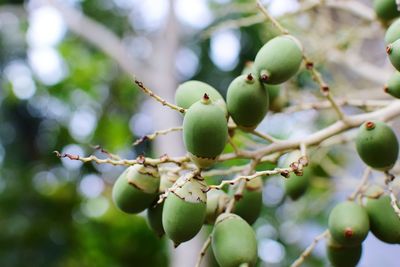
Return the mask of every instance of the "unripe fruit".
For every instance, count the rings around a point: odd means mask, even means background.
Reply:
[[[263,185],[261,177],[257,177],[246,183],[245,187],[242,194],[242,197],[236,201],[235,206],[233,212],[238,215],[251,225],[256,221],[259,216],[261,212],[263,202],[262,201],[262,185]],[[237,190],[232,187],[232,194]]]
[[[399,39],[400,39],[400,19],[398,19],[394,21],[386,31],[384,41],[385,39],[385,44],[387,45],[394,42]]]
[[[400,71],[400,38],[392,43],[388,44],[386,48],[386,51],[389,57],[390,61],[395,68],[399,71]]]
[[[361,257],[362,253],[362,244],[358,245],[349,247],[343,246],[334,241],[331,237],[330,239],[327,243],[326,249],[328,258],[333,267],[355,267],[358,263]]]
[[[251,73],[255,74],[254,62],[252,61],[247,61],[245,64],[245,66],[242,71],[241,75],[247,75]]]
[[[383,196],[378,199],[368,198],[366,205],[366,210],[367,210],[370,221],[371,232],[379,239],[384,242],[392,244],[400,244],[400,219],[394,210],[390,203],[390,196]]]
[[[160,181],[158,173],[156,169],[152,167],[146,167],[142,165],[135,165],[127,168],[119,177],[114,184],[112,192],[112,197],[115,204],[120,210],[129,213],[137,213],[146,209],[154,200],[157,197]]]
[[[206,223],[209,224],[213,225],[216,219],[224,210],[226,206],[230,199],[229,197],[224,191],[215,189],[211,189],[211,190],[207,192],[207,204]]]
[[[223,213],[218,217],[212,233],[212,249],[215,257],[218,263],[221,267],[237,267],[243,264],[249,264],[246,266],[254,266],[257,259],[257,243],[255,233],[249,224],[238,215]]]
[[[367,237],[369,229],[369,222],[368,215],[365,209],[359,205],[350,201],[346,201],[339,204],[334,207],[329,216],[329,230],[333,239],[338,243],[343,246],[352,246],[359,245]]]
[[[284,82],[296,74],[301,64],[303,56],[300,42],[292,36],[288,35],[283,35],[274,38],[267,42],[258,52],[255,59],[254,64],[260,78],[264,83],[271,84],[278,84]]]
[[[377,17],[381,19],[381,20],[388,21],[400,16],[400,12],[397,9],[396,0],[374,0],[373,5],[373,7],[376,13]]]
[[[162,215],[164,202],[160,204],[154,203],[148,208],[147,212],[147,216],[149,224],[151,228],[157,235],[157,236],[162,237],[165,233],[162,223]]]
[[[396,71],[389,79],[386,85],[385,86],[384,91],[391,95],[392,96],[398,98],[400,98],[400,73]]]
[[[247,75],[242,75],[234,79],[229,86],[227,93],[227,105],[228,111],[235,123],[240,127],[246,130],[253,130],[264,118],[268,110],[269,100],[267,91],[262,86],[260,82],[255,78],[253,74],[249,74]]]
[[[399,147],[397,138],[392,129],[383,122],[377,121],[368,121],[360,126],[356,139],[356,146],[358,154],[364,162],[372,168],[384,171],[391,169],[397,160]]]
[[[191,176],[181,176],[174,185],[174,189],[169,193],[164,203],[164,206],[162,214],[162,223],[166,234],[174,243],[175,247],[181,243],[192,239],[200,230],[204,222],[206,214],[206,195],[204,192],[206,188],[206,184],[202,181],[195,178],[187,178]]]
[[[200,168],[204,168],[212,165],[223,150],[226,144],[228,136],[228,128],[225,116],[221,109],[212,103],[211,99],[205,94],[202,100],[195,103],[187,110],[183,122],[183,138],[185,146],[193,162]]]
[[[175,103],[180,107],[187,109],[193,104],[203,97],[203,95],[206,94],[209,96],[212,101],[224,111],[225,115],[227,115],[227,111],[226,104],[223,98],[219,92],[213,87],[201,81],[192,80],[183,83],[179,85],[175,93]]]

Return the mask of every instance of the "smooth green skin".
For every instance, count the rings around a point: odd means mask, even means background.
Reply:
[[[260,75],[263,71],[267,71],[269,74],[269,78],[266,84],[279,84],[286,81],[297,73],[302,61],[302,49],[298,41],[291,36],[284,35],[273,38],[269,41],[260,49],[255,58],[254,65]]]
[[[257,220],[261,212],[262,204],[262,191],[260,190],[252,191],[245,189],[242,198],[237,201],[235,205],[234,212],[234,213],[238,215],[251,225]]]
[[[386,45],[387,45],[394,42],[399,39],[400,39],[400,19],[397,19],[390,25],[385,34],[384,40]]]
[[[397,9],[396,1],[394,0],[374,0],[373,5],[373,7],[376,13],[377,17],[385,21],[388,21],[400,16],[400,12]]]
[[[122,211],[128,213],[138,213],[144,210],[153,202],[157,195],[160,182],[159,177],[155,177],[147,174],[142,174],[138,172],[141,166],[142,165],[136,165],[130,167],[124,171],[116,181],[113,187],[112,193],[112,197],[113,201],[118,208]],[[138,187],[128,183],[128,180],[134,182]]]
[[[240,127],[242,127],[254,129],[264,118],[267,113],[269,104],[269,100],[267,91],[262,86],[260,82],[253,75],[251,81],[247,80],[247,75],[241,75],[233,80],[229,86],[227,92],[227,104],[228,112],[236,124]]]
[[[326,249],[328,258],[333,267],[355,267],[358,263],[361,257],[362,253],[362,245],[353,246],[349,247],[341,246],[331,239],[327,244]]]
[[[221,267],[237,267],[244,263],[248,263],[248,266],[254,266],[257,260],[257,243],[255,234],[252,228],[247,222],[237,215],[223,213],[218,218],[212,233],[212,249],[215,257],[218,263]]]
[[[309,188],[311,175],[311,169],[308,167],[306,167],[303,172],[303,176],[297,176],[293,174],[290,175],[289,179],[285,179],[284,184],[286,195],[288,195],[292,200],[296,200],[298,199],[305,194],[308,188]]]
[[[345,201],[335,206],[331,212],[329,218],[328,227],[332,237],[339,244],[345,246],[352,246],[359,245],[367,237],[369,230],[369,220],[367,212],[363,207],[359,205],[354,202],[349,201]],[[353,234],[349,235],[345,234],[347,230],[351,230]]]
[[[155,206],[153,202],[153,205],[150,206],[147,211],[147,216],[149,224],[152,230],[156,233],[158,237],[162,237],[165,233],[162,223],[162,215],[164,203],[159,204],[155,204]]]
[[[215,223],[216,219],[223,211],[226,205],[230,199],[228,195],[224,191],[220,190],[212,189],[211,190],[207,192],[207,202],[206,206],[207,206],[206,218],[205,223],[208,224],[212,225]]]
[[[400,71],[400,39],[399,39],[392,43],[387,46],[387,51],[390,61],[395,68],[399,71]]]
[[[196,203],[192,202],[188,202],[180,198],[173,193],[170,193],[166,199],[164,205],[162,216],[162,222],[165,232],[169,239],[173,240],[175,247],[181,243],[189,240],[193,238],[200,230],[204,222],[206,214],[206,203],[200,202]]]
[[[224,113],[215,105],[211,103],[205,105],[202,101],[198,101],[187,110],[183,122],[183,139],[187,151],[198,157],[209,158],[214,158],[220,155],[226,144],[228,136],[228,131],[227,122]]]
[[[357,151],[360,157],[364,162],[364,163],[373,168],[378,170],[385,171],[391,169],[395,163],[397,159],[398,155],[399,146],[397,138],[392,129],[383,122],[377,121],[371,121],[375,124],[375,128],[371,129],[367,129],[366,122],[360,126],[355,142]]]
[[[389,79],[386,86],[385,91],[392,96],[396,98],[400,98],[400,74],[399,72],[395,72]]]
[[[393,244],[400,244],[400,220],[390,203],[390,196],[383,196],[378,199],[368,199],[366,204],[366,208],[370,220],[370,224],[371,232],[380,240],[386,243]]]
[[[180,107],[187,109],[193,104],[200,100],[205,93],[209,96],[212,101],[223,110],[226,115],[227,112],[226,104],[221,94],[213,87],[203,82],[195,80],[191,80],[183,83],[179,85],[175,93],[175,103]]]

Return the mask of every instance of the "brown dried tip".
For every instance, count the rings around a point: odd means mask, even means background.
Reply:
[[[366,122],[365,127],[366,125],[366,129],[370,130],[375,128],[375,123],[371,121],[367,121],[369,122]]]
[[[330,90],[328,85],[325,84],[321,86],[321,89],[323,93],[328,93],[329,91]]]
[[[234,195],[235,201],[239,201],[243,196],[242,194],[236,194]]]
[[[386,46],[386,52],[387,54],[391,54],[391,53],[393,49],[393,48],[392,44],[390,44]]]
[[[350,238],[352,237],[354,233],[352,229],[349,227],[345,229],[344,234],[346,238]]]
[[[290,174],[289,171],[285,170],[281,172],[281,175],[286,178],[288,178]]]
[[[307,61],[306,64],[306,68],[309,70],[313,68],[314,67],[314,63],[309,61]]]
[[[386,84],[385,83],[383,90],[385,93],[388,93],[389,91],[388,85]]]
[[[137,162],[140,164],[144,164],[145,163],[145,159],[144,155],[139,155],[137,158]]]
[[[248,81],[252,81],[254,78],[252,74],[250,73],[249,73],[246,78]]]
[[[209,100],[209,97],[207,93],[204,93],[203,98],[205,100]]]
[[[267,82],[269,80],[269,76],[266,74],[262,74],[260,77],[261,81],[263,82]]]

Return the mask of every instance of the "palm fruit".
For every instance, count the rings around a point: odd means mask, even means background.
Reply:
[[[356,139],[356,148],[360,157],[366,164],[375,169],[383,171],[391,169],[397,160],[399,147],[397,138],[392,129],[383,122],[377,121],[368,121],[360,126]]]
[[[179,85],[175,93],[175,103],[180,107],[187,109],[193,104],[199,100],[206,93],[214,103],[224,111],[225,115],[227,115],[227,111],[226,104],[223,98],[219,92],[213,87],[203,82],[195,80],[191,80],[183,83]]]
[[[399,72],[395,72],[389,79],[387,83],[384,88],[384,91],[391,95],[392,96],[398,98],[400,98],[400,74]]]
[[[268,110],[269,100],[267,91],[262,86],[260,82],[255,78],[253,74],[248,74],[246,75],[242,75],[234,79],[229,86],[227,92],[227,104],[228,112],[236,124],[243,129],[248,130],[253,130],[264,118]]]
[[[260,214],[263,202],[262,201],[262,187],[263,185],[261,177],[257,177],[247,182],[243,191],[241,198],[236,201],[235,206],[233,212],[238,215],[251,225],[256,221]],[[232,195],[236,191],[236,187],[232,187],[231,193]]]
[[[329,216],[329,230],[333,239],[338,243],[343,246],[352,246],[359,245],[367,237],[369,229],[369,220],[368,215],[365,209],[361,206],[354,202],[349,201],[345,201],[335,206],[331,212]]]
[[[183,139],[186,148],[192,161],[200,168],[205,168],[213,164],[221,153],[226,145],[228,134],[228,128],[225,116],[221,109],[216,106],[205,93],[202,99],[191,106],[186,112],[183,122]]]
[[[254,62],[252,61],[247,61],[245,64],[245,66],[242,71],[241,75],[247,75],[251,73],[255,73]]]
[[[389,57],[390,61],[395,68],[399,71],[400,71],[400,38],[392,43],[388,44],[386,48],[386,51]]]
[[[394,21],[387,30],[385,34],[384,40],[386,45],[387,45],[394,42],[399,39],[400,39],[400,19],[398,19]]]
[[[162,215],[164,202],[160,204],[154,203],[148,208],[147,212],[147,216],[149,224],[152,230],[160,237],[162,237],[165,233],[163,228],[162,221]]]
[[[139,165],[135,165],[127,168],[119,177],[114,184],[112,192],[112,197],[115,204],[120,210],[129,213],[137,213],[146,209],[154,200],[157,196],[160,182],[159,176],[157,171],[154,167]]]
[[[308,189],[310,184],[310,180],[312,173],[310,167],[306,167],[308,168],[304,168],[302,176],[298,176],[292,172],[288,177],[289,178],[284,180],[284,186],[286,195],[290,197],[292,200],[296,200],[305,194]],[[285,160],[281,167],[286,168],[290,166],[293,162],[297,162],[301,156],[301,152],[297,150],[290,153]]]
[[[303,56],[301,43],[294,37],[289,35],[283,35],[274,38],[267,42],[258,52],[255,58],[254,65],[262,82],[269,84],[278,84],[284,82],[296,74],[301,64]]]
[[[400,244],[400,219],[396,213],[391,205],[389,196],[382,196],[378,199],[368,198],[366,205],[366,209],[368,213],[370,224],[371,232],[379,239],[384,242],[392,244]]]
[[[396,0],[374,0],[373,5],[373,7],[378,18],[385,21],[388,21],[400,16],[400,12],[397,9]]]
[[[229,197],[224,191],[215,189],[211,189],[211,190],[207,192],[207,204],[206,223],[212,225],[215,221],[218,216],[224,211],[226,205],[229,201]]]
[[[328,258],[330,262],[333,267],[355,267],[359,261],[361,257],[362,253],[362,244],[357,245],[348,247],[340,245],[331,238],[327,243],[326,249]]]
[[[160,176],[160,181],[159,192],[162,193],[163,193],[175,183],[179,177],[177,173],[167,170],[161,170],[161,168],[159,172]]]
[[[177,180],[170,190],[169,194],[165,200],[162,215],[162,222],[165,233],[174,243],[175,247],[181,243],[192,239],[200,230],[205,220],[206,212],[206,195],[204,192],[207,186],[201,178],[202,177],[193,177],[190,173],[183,176]]]
[[[224,213],[218,217],[212,233],[212,249],[215,257],[218,263],[221,267],[237,267],[242,265],[240,264],[248,264],[245,266],[254,266],[257,259],[257,243],[255,233],[249,224],[239,216],[234,214]]]

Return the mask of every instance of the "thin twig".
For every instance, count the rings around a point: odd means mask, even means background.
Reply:
[[[102,153],[106,154],[110,159],[117,160],[121,160],[121,157],[115,154],[111,153],[108,151],[104,149],[99,145],[96,145],[92,147],[96,150],[98,150]]]
[[[195,267],[200,267],[202,260],[203,259],[205,254],[206,254],[206,250],[207,250],[211,243],[212,238],[210,234],[203,245],[203,246],[198,256],[198,257]]]
[[[287,34],[289,33],[288,30],[283,27],[276,19],[272,17],[263,5],[260,0],[257,0],[257,6],[260,10],[274,26],[283,34]]]
[[[371,172],[371,168],[367,167],[366,167],[362,176],[362,178],[359,184],[352,194],[348,197],[348,200],[352,201],[356,198],[358,194],[362,193],[362,191],[365,185],[368,181],[369,176]]]
[[[250,133],[263,139],[268,141],[269,142],[273,143],[277,142],[281,141],[267,134],[259,132],[260,131],[252,130]]]
[[[327,237],[329,234],[329,230],[325,230],[325,231],[314,238],[312,242],[305,250],[300,256],[299,258],[294,261],[290,267],[299,267],[312,252],[320,240]]]
[[[391,201],[391,205],[398,216],[400,219],[400,209],[397,203],[398,203],[398,201],[393,191],[392,184],[395,178],[396,177],[388,172],[385,172],[386,178],[385,182],[389,191],[389,193]]]
[[[100,159],[93,155],[87,156],[89,157],[84,157],[77,155],[66,153],[61,153],[57,151],[54,151],[57,157],[62,158],[68,158],[71,160],[77,160],[85,163],[90,162],[94,162],[98,164],[106,164],[104,163],[115,165],[132,166],[130,165],[140,164],[154,166],[164,163],[174,163],[180,166],[182,163],[190,161],[189,157],[183,156],[185,157],[171,157],[164,155],[159,158],[153,159],[155,158],[149,158],[142,156],[137,157],[137,159],[131,160],[125,159],[117,160],[109,158],[104,159]]]
[[[142,91],[163,105],[168,107],[179,112],[183,114],[187,111],[183,108],[170,103],[165,100],[156,94],[144,85],[143,82],[140,81],[135,78],[134,82]]]
[[[164,135],[165,135],[172,132],[176,131],[180,131],[182,130],[182,126],[178,126],[180,127],[172,127],[168,129],[156,131],[154,133],[150,134],[144,136],[139,139],[136,140],[133,144],[133,146],[139,145],[141,143],[147,140],[154,140],[157,136]]]

